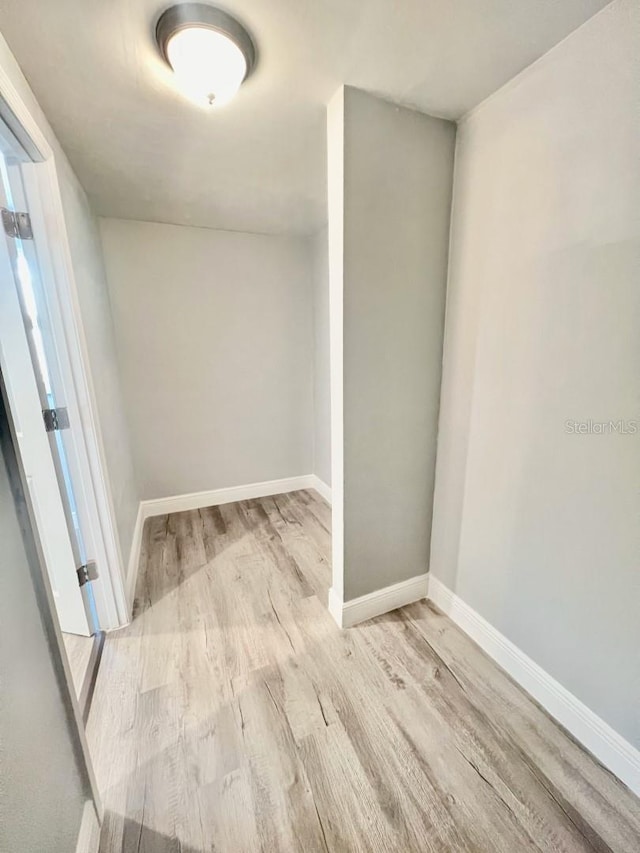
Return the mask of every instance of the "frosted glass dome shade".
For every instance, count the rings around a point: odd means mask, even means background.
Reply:
[[[175,73],[178,85],[191,100],[203,105],[220,106],[231,100],[238,91],[247,73],[247,62],[242,52],[236,43],[225,34],[209,28],[195,26],[181,29],[170,38],[166,47],[167,58]]]

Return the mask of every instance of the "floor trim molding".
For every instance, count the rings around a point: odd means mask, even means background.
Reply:
[[[435,577],[431,576],[428,583],[428,597],[467,634],[523,688],[535,699],[587,749],[606,767],[636,794],[640,796],[640,752],[551,676],[460,598]]]
[[[94,693],[100,664],[106,636],[105,631],[101,631],[94,635],[89,661],[78,699],[83,721],[86,726],[91,708]]]
[[[315,474],[310,476],[312,481],[311,487],[323,497],[330,506],[332,503],[332,490],[330,486]]]
[[[97,853],[99,845],[100,835],[100,823],[94,802],[91,800],[87,800],[84,805],[76,847],[76,853]]]
[[[362,622],[427,597],[428,581],[428,574],[422,574],[348,601],[343,601],[332,586],[329,592],[328,609],[339,627],[344,628],[352,627]]]
[[[220,505],[228,503],[280,494],[304,489],[315,488],[313,474],[304,475],[225,488],[171,496],[157,499],[142,501],[141,505],[143,509],[144,518]]]
[[[126,579],[125,590],[128,614],[130,619],[132,618],[132,612],[135,595],[135,589],[139,568],[139,564],[141,555],[144,524],[146,517],[144,510],[143,502],[141,502],[138,507],[127,568],[127,575]]]

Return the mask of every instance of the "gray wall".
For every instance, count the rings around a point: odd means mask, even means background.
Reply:
[[[640,516],[640,434],[570,434],[566,421],[639,420],[640,305],[640,5],[624,1],[609,6],[478,109],[459,127],[431,569],[443,582],[631,742],[640,747],[640,588],[638,520]]]
[[[313,313],[309,240],[110,219],[103,219],[100,224],[118,346],[118,356],[130,420],[138,478],[144,500],[311,473],[313,449]]]
[[[397,106],[346,86],[344,112],[344,522],[345,547],[344,594],[345,601],[428,571],[440,381],[455,125]]]
[[[82,318],[82,322],[90,360],[89,368],[93,383],[107,475],[110,483],[114,503],[115,519],[125,566],[129,555],[139,500],[129,442],[129,434],[117,369],[112,322],[96,220],[91,212],[86,196],[4,39],[0,35],[0,59],[3,67],[54,151]]]
[[[27,853],[75,850],[84,804],[91,796],[88,778],[79,762],[77,732],[72,729],[59,649],[52,634],[52,610],[39,611],[43,604],[43,576],[38,566],[32,539],[29,565],[1,447],[7,452],[8,433],[0,390],[0,596],[0,850]]]
[[[330,388],[329,285],[328,236],[326,227],[311,237],[311,257],[313,286],[314,346],[313,380],[314,394],[314,436],[313,471],[326,485],[331,485],[331,411]]]

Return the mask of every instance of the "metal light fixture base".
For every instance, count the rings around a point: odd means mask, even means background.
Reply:
[[[220,9],[204,3],[196,3],[186,2],[169,7],[163,12],[158,20],[155,31],[157,44],[163,59],[170,65],[167,54],[167,46],[172,36],[180,30],[191,27],[203,27],[217,31],[231,39],[238,47],[244,56],[246,64],[246,71],[243,81],[247,79],[255,67],[257,58],[255,45],[248,31],[233,17]]]

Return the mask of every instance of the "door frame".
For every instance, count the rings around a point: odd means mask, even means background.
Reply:
[[[69,381],[75,395],[79,415],[77,430],[81,457],[79,491],[88,497],[91,532],[98,552],[95,556],[103,582],[100,596],[95,596],[100,630],[109,630],[123,626],[130,621],[125,590],[125,569],[116,528],[114,504],[107,468],[101,429],[97,416],[96,394],[90,370],[87,342],[83,326],[77,287],[58,177],[57,159],[64,158],[64,153],[55,150],[41,127],[47,122],[34,101],[34,108],[30,107],[14,83],[14,79],[19,74],[27,94],[31,94],[15,60],[4,41],[0,37],[0,116],[33,161],[23,168],[25,189],[34,227],[43,237],[37,248],[42,275],[49,288],[47,292],[55,306],[59,322],[54,329],[56,344],[66,355],[70,369]]]

